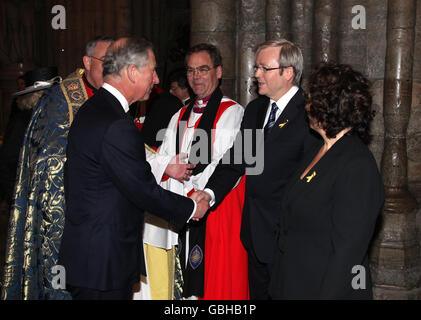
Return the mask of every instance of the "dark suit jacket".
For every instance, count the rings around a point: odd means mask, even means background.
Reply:
[[[260,97],[250,102],[246,108],[239,135],[230,151],[230,158],[236,162],[242,157],[241,164],[224,164],[222,159],[205,188],[211,188],[215,194],[216,205],[221,201],[243,174],[247,173],[246,182],[245,200],[242,219],[241,240],[247,250],[253,250],[259,260],[264,263],[271,263],[276,242],[277,222],[284,186],[290,176],[294,173],[307,145],[314,137],[310,133],[304,106],[304,99],[303,92],[301,88],[292,98],[279,117],[265,141],[263,141],[263,130],[258,130],[263,128],[266,113],[269,106],[269,97]],[[252,152],[258,156],[257,162],[264,166],[261,173],[256,170],[250,170],[253,165],[247,165],[251,161],[244,156]],[[235,146],[242,140],[243,146],[242,150]],[[250,142],[248,131],[251,131],[254,138]],[[256,137],[256,131],[261,132],[261,140]]]
[[[370,274],[367,251],[375,228],[375,223],[382,206],[385,197],[383,184],[374,159],[368,148],[355,136],[344,136],[334,144],[331,148],[301,181],[300,176],[318,152],[322,144],[321,142],[307,155],[285,188],[282,207],[279,213],[281,230],[278,242],[278,253],[271,282],[270,293],[273,298],[284,299],[364,299],[372,297]],[[352,287],[353,277],[358,276],[363,278],[362,270],[352,270],[354,266],[363,266],[365,270],[365,290],[356,290]]]
[[[157,140],[157,134],[159,130],[167,128],[170,121],[172,117],[183,105],[179,99],[173,95],[167,92],[162,92],[152,101],[147,112],[144,123],[142,127],[142,134],[144,138],[145,143],[152,147],[158,148],[162,144],[162,140]]]
[[[101,89],[82,106],[76,116],[69,132],[67,150],[67,158],[64,175],[66,202],[66,219],[60,253],[59,262],[66,268],[66,282],[71,285],[101,290],[109,290],[122,289],[139,280],[140,272],[145,271],[142,241],[143,218],[144,210],[155,213],[179,228],[183,226],[191,214],[194,207],[193,201],[158,187],[145,158],[144,140],[131,119],[127,116],[118,100],[105,89]]]

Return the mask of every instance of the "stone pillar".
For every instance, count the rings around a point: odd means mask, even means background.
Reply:
[[[384,149],[381,166],[382,175],[386,191],[386,199],[379,232],[373,245],[371,255],[374,289],[374,297],[378,299],[412,299],[421,298],[421,294],[418,286],[420,277],[419,254],[419,246],[416,234],[416,218],[417,204],[414,198],[408,190],[407,163],[407,141],[406,137],[411,105],[413,57],[414,47],[416,0],[405,0],[401,1],[388,1],[387,40],[384,94],[384,116],[385,134]]]
[[[420,127],[421,119],[421,1],[418,0],[416,23],[416,29],[414,54],[412,100],[412,105],[409,123],[407,132],[408,146],[408,177],[409,189],[420,204],[421,202],[421,125]],[[421,236],[421,231],[418,235]]]
[[[361,25],[353,24],[353,20],[356,16],[356,14],[352,12],[352,8],[356,5],[356,0],[341,0],[340,11],[340,16],[338,38],[340,40],[338,44],[338,61],[341,63],[349,64],[356,70],[363,73],[366,76],[368,76],[367,49],[367,34],[369,29],[362,29]],[[361,7],[365,9],[364,1],[360,1],[359,3]],[[366,19],[367,21],[367,11],[366,13]]]
[[[301,49],[303,55],[304,61],[304,68],[302,78],[303,79],[302,83],[303,87],[306,87],[306,79],[311,72],[312,64],[312,39],[313,17],[313,12],[314,0],[297,0],[292,2],[291,15],[292,19],[291,26],[292,41]]]
[[[337,61],[337,31],[339,19],[339,5],[338,0],[315,0],[314,9],[313,45],[313,67],[321,62],[332,61]]]
[[[369,146],[375,158],[379,168],[380,168],[381,159],[383,154],[384,136],[384,124],[383,109],[384,87],[385,64],[386,48],[387,20],[387,0],[380,0],[374,1],[366,0],[363,4],[366,10],[366,25],[367,31],[366,35],[367,47],[367,65],[366,69],[367,75],[372,84],[371,90],[373,97],[372,109],[376,111],[376,115],[371,125],[371,132],[372,138]]]
[[[408,179],[409,189],[412,195],[417,199],[418,203],[421,203],[421,125],[420,127],[421,119],[421,1],[417,0],[417,9],[415,39],[413,74],[412,103],[410,118],[407,132],[408,146]],[[418,241],[421,249],[421,209],[418,209],[417,218]]]
[[[265,2],[260,0],[240,0],[239,16],[238,37],[238,43],[237,48],[240,53],[238,56],[237,89],[238,102],[245,107],[252,100],[257,96],[257,88],[255,83],[253,67],[255,63],[255,49],[257,45],[265,41]]]
[[[215,45],[220,49],[223,60],[223,74],[221,88],[225,95],[235,98],[236,60],[236,45],[235,41],[236,15],[236,11],[235,0],[212,0],[208,1],[198,0],[191,0],[191,11],[192,15],[191,19],[191,46],[203,42]]]
[[[266,40],[279,39],[284,38],[288,40],[291,40],[290,25],[291,1],[287,0],[266,0]]]

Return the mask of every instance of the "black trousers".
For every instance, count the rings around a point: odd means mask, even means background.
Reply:
[[[117,290],[106,291],[102,291],[94,289],[79,287],[72,286],[70,285],[66,285],[66,289],[71,293],[73,300],[132,300],[132,287],[134,286],[129,286],[125,288]]]
[[[269,285],[271,277],[273,267],[273,263],[263,263],[258,260],[253,250],[247,250],[248,254],[248,272],[249,284],[250,300],[269,300]]]

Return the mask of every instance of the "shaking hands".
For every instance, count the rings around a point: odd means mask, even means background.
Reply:
[[[195,192],[189,197],[192,199],[196,202],[197,207],[194,215],[191,220],[198,221],[206,214],[206,213],[209,209],[209,203],[211,199],[211,197],[207,192],[200,190]]]
[[[184,153],[180,153],[172,158],[165,170],[165,174],[172,178],[177,180],[182,183],[185,181],[189,181],[192,174],[192,172],[196,165],[187,163],[188,159],[188,154]],[[195,221],[199,221],[206,213],[209,209],[209,202],[211,198],[209,194],[204,191],[196,191],[189,197],[194,200],[196,204],[196,211],[191,219]]]
[[[185,181],[189,181],[190,178],[192,174],[192,170],[194,169],[196,165],[187,163],[188,159],[188,155],[185,153],[180,153],[172,158],[172,159],[167,166],[165,172],[165,174],[171,177],[172,178],[177,180],[182,183]]]

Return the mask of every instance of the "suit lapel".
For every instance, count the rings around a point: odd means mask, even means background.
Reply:
[[[257,115],[256,118],[256,128],[259,129],[263,129],[265,117],[269,106],[269,99],[268,97],[264,97],[262,100],[261,105],[258,109]]]
[[[300,88],[297,92],[292,98],[287,105],[278,118],[269,134],[268,139],[272,139],[282,133],[282,129],[287,127],[290,122],[296,117],[299,112],[299,108],[304,107],[304,101],[303,90]]]

